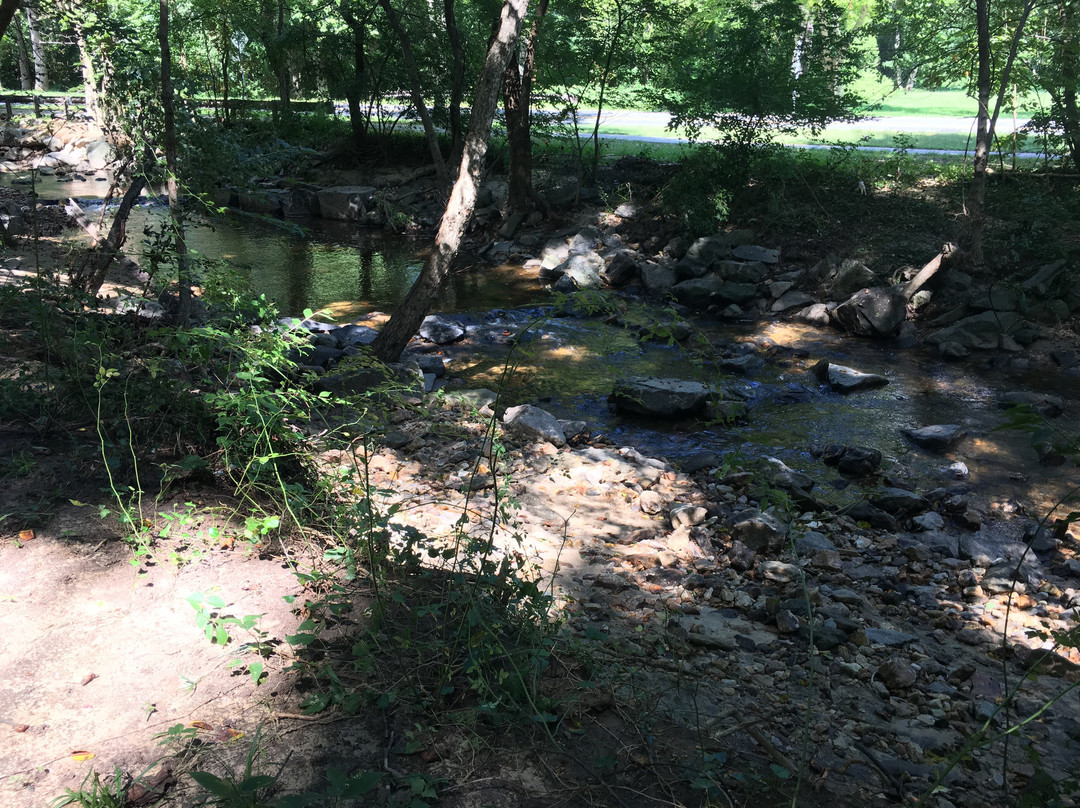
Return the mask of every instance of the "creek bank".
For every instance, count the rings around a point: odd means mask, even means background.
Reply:
[[[810,771],[847,805],[858,795],[916,793],[934,776],[935,768],[978,730],[1004,692],[1000,677],[1003,658],[1015,677],[1037,665],[1042,673],[1018,701],[1018,715],[1027,716],[1055,691],[1080,677],[1080,658],[1074,650],[1043,657],[1045,642],[1029,632],[1067,629],[1080,611],[1076,530],[1057,536],[1005,501],[975,506],[974,491],[965,483],[902,482],[898,468],[866,473],[847,493],[890,517],[885,527],[841,510],[784,511],[768,503],[780,487],[811,489],[827,480],[790,472],[781,462],[721,470],[705,457],[691,472],[585,430],[573,435],[518,429],[519,412],[492,410],[495,394],[452,394],[427,399],[423,417],[403,411],[393,421],[393,439],[378,446],[370,460],[373,485],[389,493],[385,506],[438,492],[438,507],[401,510],[395,520],[432,537],[449,537],[465,503],[477,513],[494,513],[501,479],[520,506],[512,526],[475,517],[468,529],[487,536],[493,528],[504,551],[523,549],[553,586],[565,631],[613,668],[593,675],[617,677],[620,664],[638,666],[664,713],[693,727],[695,719],[717,728],[735,727],[729,741],[740,753],[762,748],[740,724],[748,714],[767,717],[771,747],[797,761],[806,717],[796,706],[809,701]],[[1055,704],[1039,725],[1038,747],[1047,771],[1067,771],[1080,726],[1067,708]],[[947,780],[954,806],[981,806],[993,799],[992,775],[1001,762],[985,754],[952,771]],[[495,456],[485,438],[491,418],[504,423],[507,453]],[[679,693],[678,678],[694,680],[694,702]],[[1014,760],[1008,774],[1016,785],[1024,781],[1023,765]],[[328,473],[347,459],[332,453],[322,456]]]

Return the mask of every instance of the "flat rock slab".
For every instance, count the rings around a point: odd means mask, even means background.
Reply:
[[[923,448],[936,452],[948,451],[963,439],[967,433],[961,426],[953,424],[946,425],[934,425],[913,429],[903,429],[902,432],[910,441]]]
[[[823,359],[811,368],[816,376],[831,387],[836,392],[849,393],[882,387],[890,383],[886,377],[876,374],[866,373],[844,366],[835,364]]]
[[[712,391],[705,385],[698,382],[676,379],[649,377],[629,377],[616,383],[613,393],[613,399],[617,410],[625,413],[658,417],[681,417],[695,414],[703,411]]]
[[[736,258],[746,261],[758,261],[767,264],[774,264],[779,262],[779,250],[752,245],[742,245],[735,247],[732,251],[732,255]]]

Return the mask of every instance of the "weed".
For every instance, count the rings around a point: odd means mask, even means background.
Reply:
[[[22,478],[31,475],[37,466],[37,461],[32,451],[24,450],[13,455],[5,464],[5,469],[0,479],[7,478]]]
[[[223,778],[206,771],[191,771],[190,776],[210,795],[204,803],[224,808],[267,808],[272,804],[265,800],[266,793],[274,787],[280,776],[280,770],[276,776],[254,773],[255,762],[261,753],[260,742],[261,726],[255,733],[246,756],[242,773],[228,772]]]
[[[129,804],[128,794],[132,787],[144,783],[147,774],[158,764],[155,760],[142,773],[132,779],[119,766],[115,767],[112,777],[104,781],[93,768],[88,772],[78,789],[65,789],[65,793],[50,803],[50,808],[60,808],[71,805],[77,805],[81,808],[126,808]]]
[[[77,790],[66,789],[65,794],[57,798],[50,804],[51,808],[59,808],[70,805],[78,805],[82,808],[123,808],[127,805],[126,791],[124,784],[124,773],[117,767],[109,784],[103,783],[98,773],[91,768]]]

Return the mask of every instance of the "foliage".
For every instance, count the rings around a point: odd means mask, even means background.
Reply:
[[[705,126],[718,129],[720,142],[742,149],[769,137],[769,133],[805,127],[815,130],[834,120],[851,118],[860,101],[849,88],[859,68],[860,54],[855,45],[856,31],[845,26],[841,6],[831,2],[816,3],[808,8],[792,0],[771,0],[759,4],[737,0],[720,0],[704,5],[680,27],[667,33],[661,65],[655,76],[654,100],[673,113],[672,128],[684,130],[691,139],[701,138]]]

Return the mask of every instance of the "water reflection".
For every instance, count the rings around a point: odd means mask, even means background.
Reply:
[[[422,269],[431,239],[403,237],[346,223],[314,219],[276,223],[249,216],[228,215],[220,217],[195,217],[188,231],[188,248],[209,261],[225,259],[240,270],[256,293],[265,294],[285,313],[297,315],[307,309],[328,311],[339,321],[353,319],[376,310],[392,311],[403,298]],[[483,267],[456,272],[445,286],[435,308],[448,312],[528,304],[545,293],[532,272],[516,267]],[[133,210],[129,224],[131,253],[145,253],[149,243],[143,229],[159,227],[168,214],[162,207],[150,205]]]

